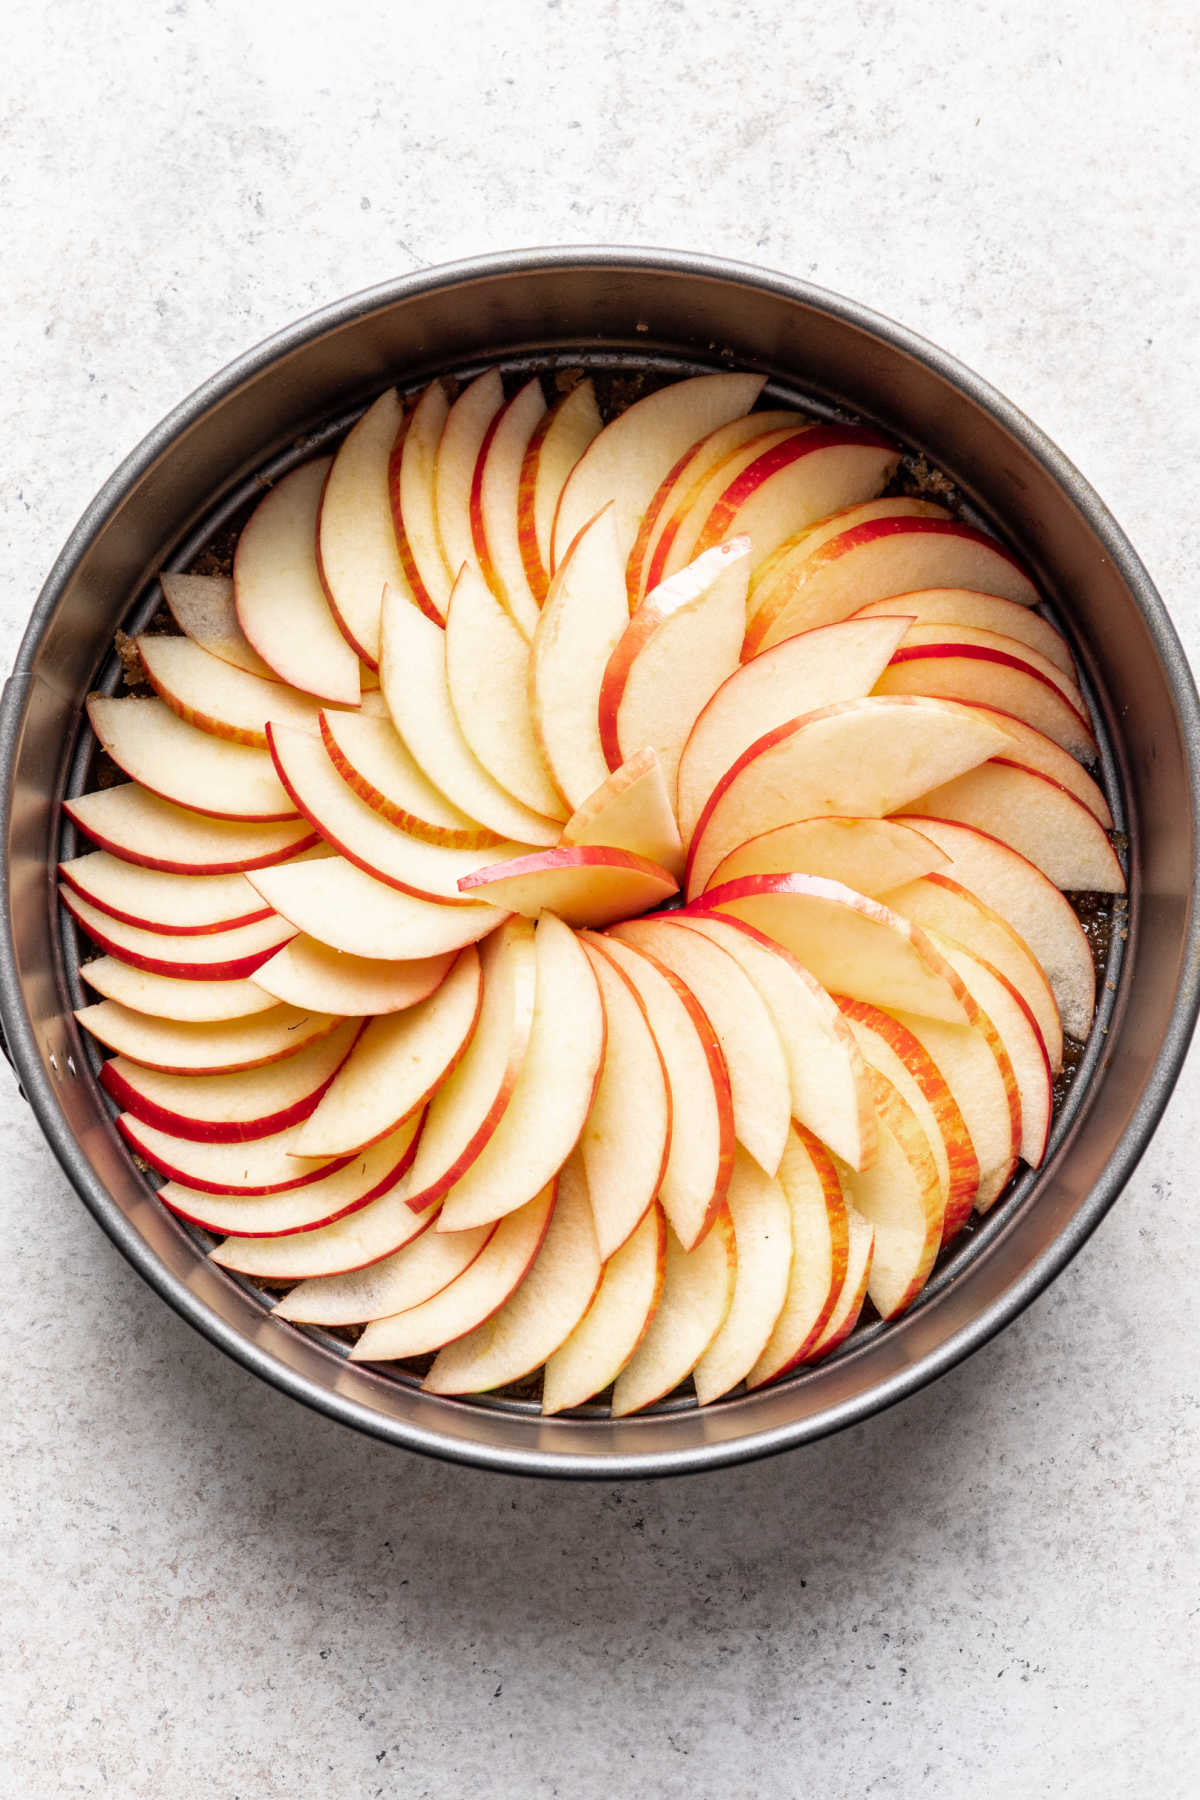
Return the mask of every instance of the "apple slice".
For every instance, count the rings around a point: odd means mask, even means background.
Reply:
[[[925,694],[989,706],[1011,714],[1045,735],[1082,761],[1093,761],[1098,753],[1081,692],[1052,663],[1016,639],[969,627],[914,626],[876,685],[876,692]]]
[[[891,1015],[897,1025],[920,1043],[945,1081],[965,1123],[980,1170],[975,1199],[976,1210],[983,1210],[1006,1186],[1018,1163],[1022,1132],[1020,1096],[1013,1064],[991,1019],[976,1006],[971,1026],[955,1026],[898,1012]]]
[[[280,823],[254,823],[216,819],[172,804],[133,781],[63,801],[64,811],[90,839],[120,859],[147,868],[194,877],[232,875],[284,861],[319,842],[308,822],[294,817]]]
[[[932,1270],[941,1243],[945,1208],[943,1195],[929,1141],[915,1114],[888,1079],[871,1069],[871,1084],[879,1119],[879,1157],[868,1171],[842,1173],[848,1203],[873,1227],[876,1239],[866,1289],[882,1319],[895,1317],[913,1302]]]
[[[587,524],[562,558],[547,594],[533,639],[530,672],[530,700],[535,730],[553,778],[571,807],[580,807],[610,773],[600,735],[598,703],[608,661],[629,621],[624,586],[624,576],[613,508],[607,506]]]
[[[460,1275],[427,1301],[398,1314],[370,1322],[349,1355],[353,1361],[380,1361],[412,1357],[435,1351],[475,1330],[499,1310],[527,1275],[543,1243],[555,1209],[557,1180],[553,1179],[523,1206],[504,1217],[482,1250]]]
[[[718,687],[737,668],[744,626],[750,550],[748,538],[735,538],[716,547],[648,594],[623,632],[606,665],[598,699],[598,717],[602,748],[611,771],[647,745],[657,749],[669,792],[674,790],[680,754],[698,715]]]
[[[268,1009],[255,1016],[235,1017],[221,1021],[177,1021],[147,1015],[118,1002],[106,1000],[77,1010],[75,1017],[84,1028],[114,1052],[147,1067],[178,1075],[216,1074],[254,1069],[299,1052],[343,1026],[344,1021],[334,1016],[306,1012],[273,1003],[268,1000]]]
[[[658,1193],[673,1231],[686,1249],[693,1249],[711,1228],[723,1206],[732,1168],[735,1140],[729,1074],[710,1022],[690,989],[673,972],[646,951],[613,938],[588,935],[583,940],[591,958],[606,956],[628,979],[637,994],[662,1057],[670,1093],[672,1125],[667,1164]]]
[[[746,1386],[752,1389],[782,1376],[811,1355],[831,1319],[846,1279],[849,1253],[849,1229],[846,1205],[836,1167],[824,1147],[800,1126],[794,1126],[780,1167],[779,1179],[787,1205],[792,1253],[783,1303],[755,1362],[745,1374]]]
[[[739,1150],[736,1156],[728,1194],[728,1206],[734,1232],[736,1276],[732,1298],[725,1320],[692,1370],[699,1405],[708,1404],[744,1380],[761,1356],[782,1313],[788,1295],[793,1257],[791,1210],[782,1184]]]
[[[329,605],[317,557],[318,520],[333,459],[325,457],[305,464],[284,476],[261,501],[238,538],[234,560],[233,593],[237,625],[261,666],[238,663],[253,673],[271,675],[306,694],[335,703],[357,705],[361,694],[359,648],[370,647],[369,609],[360,590],[370,584],[370,575],[357,564],[367,544],[356,536],[351,544],[346,510],[357,509],[360,529],[371,512],[369,483],[353,491],[341,486],[329,514],[329,551],[346,607],[345,617],[359,620],[363,637],[345,636]],[[200,639],[206,649],[222,656],[220,645]],[[176,610],[176,618],[191,637],[196,635]],[[334,524],[340,506],[343,518]],[[394,560],[394,548],[385,565]]]
[[[321,732],[325,747],[340,776],[364,802],[395,826],[430,843],[456,849],[476,849],[494,846],[503,841],[501,835],[478,823],[448,801],[420,769],[390,720],[356,714],[324,711],[321,716]]]
[[[535,813],[508,794],[483,767],[469,747],[455,716],[446,672],[445,633],[404,600],[388,591],[384,594],[381,678],[385,699],[398,731],[424,774],[456,807],[503,838],[534,844],[550,844],[557,839],[559,823]]]
[[[1020,1098],[1021,1132],[1020,1155],[1029,1166],[1038,1167],[1044,1158],[1052,1116],[1052,1071],[1046,1048],[1032,1011],[1012,983],[996,968],[971,955],[946,938],[933,933],[936,944],[961,979],[970,996],[998,1032],[1013,1067]]]
[[[1004,729],[1010,740],[1003,757],[1045,776],[1063,786],[1090,811],[1105,831],[1113,829],[1113,818],[1106,797],[1095,779],[1069,752],[1015,716],[996,709],[980,706],[978,711]]]
[[[463,1054],[475,1026],[481,1003],[481,972],[478,952],[470,946],[461,953],[448,977],[429,997],[401,1013],[371,1018],[316,1110],[300,1129],[293,1147],[294,1155],[306,1157],[352,1153],[372,1144],[424,1107]]]
[[[233,581],[229,577],[164,573],[159,577],[163,597],[179,629],[196,644],[226,663],[266,679],[280,679],[248,640],[239,621],[235,605]]]
[[[547,411],[539,377],[529,379],[493,419],[482,443],[472,480],[470,498],[472,541],[480,569],[490,588],[529,640],[537,625],[540,603],[532,588],[521,555],[519,509],[521,471],[532,440]]]
[[[244,1018],[273,1009],[277,1002],[249,979],[199,979],[168,976],[143,969],[110,954],[79,965],[82,978],[107,999],[157,1020],[169,1020],[181,1023],[215,1023]]]
[[[212,736],[179,718],[161,699],[128,695],[116,699],[94,693],[87,699],[88,720],[103,750],[134,780],[166,802],[219,818],[254,821],[292,821],[297,816],[266,751]]]
[[[459,887],[463,894],[492,902],[495,906],[534,917],[551,912],[571,925],[598,928],[656,907],[678,891],[678,884],[666,870],[630,852],[600,847],[563,848],[559,847],[488,865],[460,878]]]
[[[604,1263],[600,1284],[591,1305],[574,1329],[546,1359],[542,1403],[543,1414],[549,1415],[580,1406],[611,1384],[639,1347],[659,1303],[665,1274],[667,1229],[662,1207],[654,1203],[628,1239]]]
[[[786,1145],[791,1119],[791,1095],[788,1069],[780,1037],[771,1014],[753,982],[738,960],[711,938],[675,923],[670,914],[655,918],[634,920],[615,928],[613,934],[625,942],[644,949],[681,979],[699,1002],[716,1035],[729,1077],[735,1136],[767,1175],[775,1176]]]
[[[712,466],[698,471],[696,479],[687,484],[669,516],[662,520],[643,570],[643,588],[648,592],[684,567],[699,554],[704,527],[717,501],[742,472],[759,458],[813,429],[813,422],[787,414],[781,422],[758,429],[758,421],[779,415],[763,414],[730,422],[741,429],[740,440],[726,451]],[[692,447],[693,453],[701,452],[702,443]],[[704,443],[720,435],[712,432]],[[746,430],[752,423],[757,427],[752,433]]]
[[[475,1029],[457,1065],[440,1084],[429,1105],[421,1141],[406,1189],[406,1198],[414,1210],[426,1210],[452,1187],[481,1151],[499,1123],[512,1096],[529,1044],[535,1008],[536,968],[533,922],[513,917],[485,942],[481,951],[482,997]]]
[[[410,895],[375,879],[341,857],[333,857],[261,870],[248,877],[271,907],[309,937],[334,950],[369,959],[409,961],[445,953],[478,941],[503,921],[505,914],[494,906],[452,906]]]
[[[749,412],[766,381],[763,376],[723,373],[674,382],[634,403],[607,425],[589,445],[572,470],[561,493],[553,526],[551,568],[556,570],[578,532],[603,507],[613,502],[622,566],[635,540],[641,519],[661,481],[685,450],[718,426]]]
[[[689,840],[712,789],[749,747],[770,730],[825,706],[868,696],[908,628],[904,618],[865,621],[848,621],[789,639],[738,669],[716,690],[699,715],[684,745],[678,769],[678,808],[681,831]]]
[[[658,754],[648,746],[612,772],[566,821],[559,843],[565,847],[605,846],[626,850],[661,866],[677,881],[683,876],[685,856]]]
[[[873,696],[828,707],[770,730],[739,757],[713,790],[693,833],[689,857],[688,896],[694,899],[720,861],[749,838],[795,820],[822,815],[887,816],[936,784],[926,778],[933,769],[946,770],[937,780],[944,783],[1005,749],[1007,741],[1000,727],[970,707],[932,698]]]
[[[541,1366],[562,1344],[585,1316],[599,1288],[602,1272],[585,1180],[578,1157],[571,1157],[558,1178],[558,1196],[537,1258],[506,1303],[483,1323],[441,1350],[422,1384],[427,1392],[446,1394],[485,1392],[522,1379]]]
[[[147,677],[160,696],[182,720],[213,736],[257,748],[266,748],[266,724],[270,718],[314,733],[319,727],[319,703],[310,697],[295,692],[280,682],[259,677],[225,663],[185,637],[142,635],[134,641]]]
[[[487,431],[504,404],[503,384],[498,369],[492,368],[468,383],[449,408],[438,443],[434,465],[434,513],[444,564],[456,578],[465,565],[481,576],[471,526],[471,493],[475,470]]]
[[[1072,654],[1060,631],[1038,612],[1008,599],[963,588],[932,588],[876,600],[857,610],[852,617],[861,618],[905,613],[921,626],[964,626],[1014,638],[1052,663],[1060,672],[1074,682],[1075,668]]]
[[[402,420],[402,403],[391,388],[374,402],[351,429],[334,456],[320,501],[314,539],[321,582],[342,635],[369,667],[378,667],[380,600],[385,583],[401,589],[406,581],[391,518],[388,481],[390,453]],[[235,563],[235,581],[241,590],[240,574]]]
[[[812,552],[854,526],[878,519],[925,517],[947,520],[952,516],[944,506],[926,500],[891,495],[850,506],[789,536],[756,569],[751,583],[750,612],[752,617],[778,581],[786,581],[796,564],[805,562]]]
[[[276,999],[298,1007],[351,1016],[380,1015],[402,1011],[422,1001],[440,986],[454,961],[453,951],[406,962],[348,956],[306,937],[296,936],[267,962],[254,971],[254,983]]]
[[[115,1119],[118,1129],[137,1153],[169,1179],[199,1191],[215,1194],[266,1195],[280,1193],[340,1168],[348,1158],[332,1158],[307,1167],[292,1154],[297,1135],[295,1127],[252,1141],[234,1143],[177,1137],[124,1112]]]
[[[269,917],[269,910],[241,874],[213,875],[167,872],[124,861],[103,849],[58,864],[61,876],[75,892],[115,920],[169,935],[189,936],[251,924]]]
[[[824,1359],[833,1353],[850,1334],[857,1323],[867,1295],[867,1287],[875,1246],[874,1228],[856,1211],[848,1209],[848,1248],[846,1277],[832,1313],[817,1342],[803,1359],[809,1363]]]
[[[542,418],[531,436],[522,463],[518,486],[517,515],[518,537],[524,570],[537,604],[542,605],[549,587],[552,563],[551,550],[554,522],[563,488],[570,474],[602,426],[591,378],[584,378],[565,394]]]
[[[872,897],[886,895],[890,889],[949,866],[949,858],[928,837],[893,819],[818,817],[781,826],[749,840],[724,858],[708,879],[709,890],[747,874],[804,873],[835,880]]]
[[[247,1141],[280,1132],[300,1123],[315,1107],[352,1045],[361,1021],[345,1020],[338,1028],[297,1052],[254,1070],[211,1075],[181,1075],[148,1069],[121,1055],[106,1061],[100,1072],[100,1083],[121,1108],[148,1124],[178,1136],[222,1142]]]
[[[668,1395],[689,1376],[722,1327],[732,1305],[738,1260],[729,1209],[722,1205],[705,1237],[688,1252],[669,1227],[663,1285],[659,1304],[637,1348],[616,1379],[612,1402],[612,1417],[624,1417]]]
[[[250,975],[295,933],[294,928],[274,915],[231,929],[184,936],[162,933],[122,922],[101,911],[65,885],[59,889],[64,906],[98,946],[135,967],[154,974],[193,980],[229,981]]]
[[[474,569],[464,565],[450,595],[445,638],[446,675],[455,716],[468,746],[491,776],[516,800],[543,816],[561,820],[568,811],[551,776],[532,722],[529,703],[531,655],[529,639]]]
[[[1080,800],[1053,779],[1001,756],[942,784],[897,810],[973,826],[1005,843],[1039,868],[1056,886],[1065,891],[1125,892],[1125,880],[1115,853],[1103,828]]]
[[[395,542],[404,578],[393,584],[398,598],[413,602],[432,623],[443,624],[454,572],[446,564],[437,527],[435,480],[437,451],[450,407],[442,382],[434,380],[423,392],[411,414],[394,435],[388,469],[388,486]]]
[[[434,1217],[431,1213],[417,1223],[418,1235],[381,1259],[343,1273],[312,1277],[293,1288],[272,1309],[276,1317],[324,1326],[355,1324],[405,1311],[433,1297],[471,1265],[496,1228],[483,1226],[471,1232],[443,1234],[425,1230]]]

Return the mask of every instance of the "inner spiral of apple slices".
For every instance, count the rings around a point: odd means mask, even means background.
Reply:
[[[614,1416],[649,1406],[690,1378],[702,1405],[829,1356],[869,1305],[889,1320],[914,1303],[944,1246],[1045,1152],[1063,1043],[1087,1036],[1095,1004],[1092,952],[1067,893],[1124,891],[1071,650],[1041,611],[1035,582],[1004,547],[939,504],[898,491],[899,449],[872,430],[764,406],[762,377],[728,372],[665,383],[604,422],[588,378],[549,404],[538,377],[510,391],[492,369],[454,393],[437,381],[409,403],[387,391],[328,456],[298,466],[268,490],[239,536],[230,576],[162,576],[175,631],[140,636],[133,691],[88,704],[96,740],[129,779],[66,803],[94,849],[61,864],[63,903],[101,954],[81,967],[98,998],[77,1017],[111,1054],[100,1074],[133,1150],[165,1178],[161,1203],[221,1238],[214,1261],[275,1290],[279,1319],[351,1331],[355,1360],[417,1363],[430,1392],[468,1395],[541,1377],[542,1409],[555,1414],[610,1392]]]

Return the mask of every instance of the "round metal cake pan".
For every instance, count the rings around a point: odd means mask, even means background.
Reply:
[[[38,599],[0,708],[0,826],[4,851],[0,1015],[17,1076],[57,1157],[93,1216],[152,1287],[208,1338],[259,1376],[331,1417],[407,1448],[509,1473],[622,1478],[698,1471],[794,1447],[860,1420],[912,1392],[978,1348],[1037,1295],[1081,1246],[1127,1182],[1166,1104],[1192,1034],[1197,1008],[1198,702],[1191,674],[1160,598],[1124,535],[1089,485],[1035,425],[973,373],[900,326],[851,302],[787,277],[694,255],[611,248],[562,249],[498,255],[421,272],[341,301],[275,335],[205,384],[159,425],[107,482],[70,537]],[[950,475],[979,516],[1030,564],[1077,651],[1107,748],[1109,788],[1128,844],[1129,906],[1098,1021],[1042,1170],[1026,1177],[898,1322],[857,1333],[831,1361],[765,1389],[702,1409],[677,1402],[647,1416],[612,1422],[601,1413],[543,1420],[530,1405],[425,1396],[413,1382],[349,1363],[336,1342],[272,1319],[262,1296],[208,1262],[202,1239],[165,1213],[119,1140],[72,1016],[72,974],[55,895],[61,800],[78,771],[83,700],[110,659],[115,630],[145,607],[160,569],[178,565],[259,474],[293,460],[388,386],[489,364],[633,363],[662,358],[672,367],[759,369],[816,408],[871,420]]]

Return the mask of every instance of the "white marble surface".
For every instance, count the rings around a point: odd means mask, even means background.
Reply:
[[[887,1416],[802,1454],[688,1483],[579,1488],[466,1474],[390,1451],[307,1414],[217,1355],[151,1296],[83,1214],[6,1076],[0,1083],[5,1358],[2,1794],[250,1800],[304,1794],[443,1800],[465,1796],[966,1796],[1111,1800],[1195,1792],[1197,1661],[1197,1213],[1193,1162],[1200,1065],[1194,1061],[1127,1196],[1055,1289],[973,1362]],[[1112,504],[1151,568],[1193,653],[1200,647],[1200,373],[1197,337],[1200,37],[1193,0],[932,0],[920,7],[865,0],[658,0],[445,0],[441,3],[9,0],[1,73],[3,580],[0,659],[7,666],[37,587],[76,515],[117,460],[172,404],[229,357],[312,306],[416,265],[513,245],[591,240],[700,247],[804,274],[888,311],[972,363],[1046,427]]]

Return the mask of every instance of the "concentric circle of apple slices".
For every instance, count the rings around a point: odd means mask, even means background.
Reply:
[[[352,1357],[386,1363],[433,1355],[424,1384],[441,1395],[502,1388],[544,1369],[543,1410],[559,1413],[611,1392],[615,1416],[653,1404],[691,1377],[700,1403],[798,1371],[836,1349],[868,1302],[886,1319],[914,1304],[941,1250],[1048,1142],[1052,1073],[1094,1017],[1094,961],[1068,891],[1123,891],[1108,802],[1088,767],[1097,743],[1070,651],[1013,554],[939,505],[894,491],[900,452],[872,430],[763,407],[761,377],[726,373],[660,384],[606,423],[587,378],[549,406],[538,378],[509,388],[494,368],[452,392],[437,381],[407,404],[391,390],[366,411],[333,456],[302,463],[263,498],[241,534],[229,577],[163,576],[178,635],[137,639],[146,691],[91,700],[96,739],[130,780],[69,801],[70,820],[97,847],[62,863],[64,906],[102,955],[81,970],[101,998],[77,1017],[112,1054],[100,1077],[140,1158],[169,1179],[161,1198],[178,1216],[224,1237],[213,1258],[232,1273],[284,1290],[279,1319],[352,1331]]]

